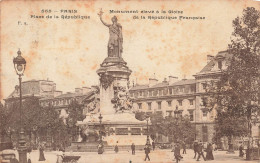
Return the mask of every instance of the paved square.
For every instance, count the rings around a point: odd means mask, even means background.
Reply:
[[[144,157],[145,157],[144,151],[136,151],[136,155],[131,155],[131,151],[119,151],[117,154],[113,151],[108,151],[101,155],[91,152],[73,152],[75,153],[66,152],[65,155],[68,155],[81,156],[81,157],[78,162],[79,163],[131,163],[129,162],[133,163],[150,162],[148,161],[144,161]],[[208,161],[206,162],[217,163],[236,163],[240,162],[247,163],[260,163],[260,160],[247,161],[239,157],[238,156],[238,151],[235,152],[235,154],[226,154],[226,151],[216,151],[215,150],[214,155],[215,160]],[[177,161],[173,161],[173,152],[170,151],[172,150],[154,150],[156,151],[151,151],[150,155],[151,163],[172,163]],[[57,152],[45,152],[45,155],[46,161],[38,162],[39,156],[39,151],[33,151],[30,155],[30,157],[32,161],[32,163],[56,163],[57,157]],[[196,161],[196,159],[193,159],[194,155],[193,150],[187,150],[187,154],[182,155],[184,158],[179,162],[184,163],[191,163],[204,162],[202,158],[200,161]]]

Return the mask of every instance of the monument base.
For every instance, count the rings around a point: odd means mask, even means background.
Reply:
[[[107,143],[108,146],[121,145],[132,145],[133,142],[136,145],[145,145],[147,136],[146,134],[147,128],[146,122],[144,121],[140,121],[135,118],[134,114],[130,113],[118,113],[114,114],[102,115],[102,121],[101,123],[102,127],[105,131],[105,137],[104,135],[102,141]],[[79,127],[83,130],[84,130],[84,133],[88,133],[90,129],[96,127],[97,131],[98,130],[100,125],[98,117],[99,115],[97,114],[95,115],[88,115],[84,120],[77,123]]]

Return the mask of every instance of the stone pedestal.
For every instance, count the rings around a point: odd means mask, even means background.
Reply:
[[[114,114],[115,112],[114,106],[111,101],[114,98],[115,92],[119,87],[124,88],[127,92],[128,90],[129,77],[132,71],[126,66],[126,62],[121,58],[115,57],[107,57],[103,62],[100,67],[97,71],[98,76],[99,74],[100,80],[100,113],[105,115],[108,114]]]

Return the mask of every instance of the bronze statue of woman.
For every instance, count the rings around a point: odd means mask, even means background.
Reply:
[[[111,20],[112,20],[112,24],[108,24],[103,21],[102,16],[103,13],[101,9],[100,12],[98,14],[102,23],[109,28],[109,33],[110,35],[108,43],[108,57],[117,57],[121,58],[122,56],[123,49],[122,45],[123,41],[122,30],[122,26],[118,23],[117,22],[117,17],[115,16],[113,16]]]

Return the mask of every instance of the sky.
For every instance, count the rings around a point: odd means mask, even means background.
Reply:
[[[102,24],[97,14],[102,7],[104,21],[110,24],[112,16],[116,15],[123,29],[123,57],[132,72],[130,80],[142,84],[148,83],[149,77],[155,77],[161,81],[169,76],[176,76],[180,79],[185,78],[193,78],[193,75],[199,72],[206,64],[207,55],[215,55],[219,52],[227,49],[233,29],[232,22],[237,16],[241,16],[243,10],[247,7],[254,7],[260,10],[260,2],[253,1],[249,0],[245,1],[225,0],[201,0],[195,1],[189,0],[155,1],[83,1],[53,1],[49,0],[35,1],[17,1],[13,0],[9,1],[0,1],[1,7],[1,27],[0,32],[1,36],[0,63],[0,100],[6,98],[14,89],[18,82],[18,77],[15,72],[12,60],[17,56],[17,52],[19,48],[27,62],[26,69],[23,77],[23,81],[34,79],[39,80],[50,80],[55,82],[57,86],[57,90],[63,91],[64,93],[73,91],[78,87],[87,87],[99,84],[99,79],[96,71],[102,62],[107,56],[107,45],[109,37],[109,32],[107,27]],[[148,19],[148,16],[176,16],[176,20],[161,19],[155,20]],[[179,20],[179,16],[190,17],[206,17],[202,20]],[[110,13],[110,10],[117,10],[124,11],[137,10],[139,13]],[[80,19],[63,19],[61,15],[68,16],[80,16]],[[64,13],[64,10],[72,10],[78,13]],[[141,11],[153,11],[156,13],[141,13]],[[180,11],[176,13],[169,13],[169,11]],[[162,10],[167,12],[162,14]],[[137,15],[139,19],[134,19]],[[142,16],[147,19],[141,19]]]

